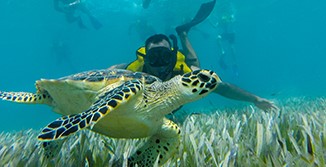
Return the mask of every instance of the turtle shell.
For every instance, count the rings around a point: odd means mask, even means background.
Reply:
[[[59,114],[64,115],[76,114],[81,112],[89,108],[93,102],[97,100],[96,96],[102,92],[104,88],[107,90],[113,89],[125,82],[130,80],[139,79],[144,79],[146,83],[151,83],[160,79],[153,76],[149,75],[145,73],[137,72],[132,72],[127,70],[117,69],[113,70],[96,70],[79,73],[67,76],[57,79],[43,79],[36,81],[36,86],[39,94],[48,95],[51,99],[49,105],[53,107],[54,111]]]

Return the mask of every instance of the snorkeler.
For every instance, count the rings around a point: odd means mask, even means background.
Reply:
[[[61,66],[62,65],[67,65],[67,69],[68,67],[72,72],[76,72],[77,71],[74,66],[74,65],[71,60],[71,57],[72,53],[71,49],[66,43],[61,40],[56,39],[54,40],[53,41],[50,50],[51,56],[56,60],[56,64]]]
[[[232,4],[227,0],[223,1],[221,1],[217,6],[219,7],[217,11],[219,12],[218,16],[215,18],[218,20],[213,23],[211,22],[212,26],[216,28],[218,32],[217,39],[217,44],[219,55],[219,66],[224,70],[228,70],[230,69],[233,75],[233,76],[238,77],[239,75],[236,57],[235,42],[236,38],[235,35],[234,25],[235,21],[234,8]]]
[[[54,9],[57,11],[65,14],[67,22],[71,23],[76,22],[77,22],[79,27],[82,29],[87,29],[87,28],[84,23],[81,16],[80,15],[76,15],[76,11],[79,11],[87,15],[90,21],[90,22],[95,29],[99,29],[102,27],[102,23],[93,16],[87,8],[85,4],[85,2],[81,2],[81,0],[53,0],[54,4]]]
[[[191,27],[196,25],[205,20],[212,10],[213,10],[216,0],[203,4],[198,12],[192,21],[183,25],[177,27],[176,30],[181,40],[183,48],[186,52],[182,53],[178,48],[177,43],[177,39],[174,35],[170,35],[172,43],[168,37],[162,34],[156,34],[148,38],[145,42],[145,46],[138,49],[136,52],[137,59],[129,64],[121,64],[110,67],[110,69],[116,68],[125,69],[137,72],[144,72],[155,76],[164,81],[166,81],[177,75],[183,74],[195,70],[200,69],[198,58],[188,39],[187,34]],[[214,92],[218,94],[231,99],[249,102],[253,103],[259,108],[263,110],[270,110],[279,109],[270,101],[250,93],[226,82],[222,82]]]

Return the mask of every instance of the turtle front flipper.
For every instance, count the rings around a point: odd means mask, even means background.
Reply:
[[[52,102],[52,98],[46,92],[38,93],[20,92],[6,92],[0,91],[0,98],[4,100],[9,101],[20,103],[24,103],[41,104],[49,104]]]
[[[61,117],[49,124],[43,129],[41,133],[38,137],[39,140],[44,141],[49,141],[63,138],[68,136],[78,131],[88,127],[91,127],[97,123],[100,119],[104,117],[112,111],[117,108],[123,103],[127,101],[127,99],[131,98],[142,88],[141,81],[137,80],[132,80],[124,83],[114,89],[108,89],[99,95],[98,100],[94,103],[93,103],[89,109],[79,114],[75,114]]]
[[[140,148],[130,157],[128,159],[128,166],[135,166],[136,164],[139,166],[153,166],[157,160],[159,166],[165,163],[176,151],[179,145],[180,141],[180,130],[177,124],[165,118],[161,129],[154,135]]]

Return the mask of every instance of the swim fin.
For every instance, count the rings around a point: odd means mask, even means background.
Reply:
[[[96,30],[100,29],[103,25],[102,24],[98,19],[91,15],[89,15],[89,18],[91,23]]]
[[[181,25],[177,27],[176,26],[176,30],[178,34],[183,32],[187,32],[191,29],[190,28],[200,23],[206,19],[210,14],[214,8],[216,1],[217,0],[213,0],[213,1],[205,3],[203,3],[200,7],[200,8],[194,18],[189,22],[185,24]]]

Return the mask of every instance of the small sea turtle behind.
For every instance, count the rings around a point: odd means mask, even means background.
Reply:
[[[131,156],[128,160],[129,165],[139,164],[137,166],[151,166],[155,163],[157,156],[159,164],[166,162],[173,154],[179,144],[180,129],[176,124],[165,118],[166,114],[170,113],[185,104],[201,98],[216,88],[221,81],[217,75],[212,71],[208,70],[198,70],[182,75],[176,76],[169,81],[163,82],[156,77],[143,73],[136,72],[136,73],[124,70],[94,70],[73,75],[54,80],[48,80],[42,79],[36,82],[37,93],[19,92],[0,92],[0,99],[22,103],[27,103],[46,104],[53,107],[54,111],[64,116],[47,125],[38,137],[39,140],[46,142],[64,138],[82,129],[87,128],[93,131],[110,137],[119,138],[141,138],[150,137],[148,141]]]

